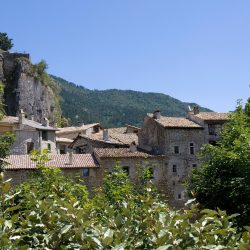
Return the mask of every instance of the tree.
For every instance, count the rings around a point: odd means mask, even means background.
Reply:
[[[197,201],[207,208],[218,208],[227,210],[228,213],[238,213],[239,215],[237,221],[239,226],[250,224],[250,128],[248,115],[243,110],[242,106],[240,104],[237,108],[236,112],[232,113],[230,120],[225,126],[223,130],[219,141],[217,145],[206,145],[201,148],[200,159],[202,163],[201,168],[194,170],[188,184],[188,191],[196,197]]]
[[[5,50],[3,51],[7,51],[10,50],[13,46],[12,39],[9,38],[7,34],[8,33],[4,33],[0,32],[0,49]]]

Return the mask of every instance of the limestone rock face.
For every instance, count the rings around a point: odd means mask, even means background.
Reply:
[[[19,110],[23,109],[27,116],[29,118],[33,117],[35,121],[39,122],[41,123],[43,118],[46,117],[50,120],[50,125],[54,126],[56,122],[56,117],[61,114],[61,110],[58,101],[58,97],[56,93],[52,89],[52,88],[42,82],[37,76],[34,71],[33,65],[31,63],[28,54],[13,53],[5,52],[0,51],[0,81],[4,82],[5,88],[4,95],[7,115],[17,116]]]

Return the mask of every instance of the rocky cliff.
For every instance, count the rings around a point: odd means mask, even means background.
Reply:
[[[4,88],[4,99],[6,114],[9,115],[16,116],[19,110],[23,109],[26,114],[29,118],[33,117],[36,122],[41,122],[44,116],[49,119],[51,125],[55,125],[58,119],[61,115],[61,111],[59,103],[59,95],[55,85],[52,82],[53,80],[49,78],[46,72],[42,71],[37,66],[32,64],[30,60],[29,54],[11,53],[0,50],[0,82]]]

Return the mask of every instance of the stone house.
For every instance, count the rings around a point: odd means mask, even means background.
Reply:
[[[127,127],[113,128],[106,129],[102,129],[97,133],[93,133],[88,135],[84,134],[79,134],[77,138],[71,143],[69,147],[76,153],[92,153],[95,147],[96,148],[128,148],[132,142],[138,143],[138,137],[137,135],[139,128],[131,126],[132,125],[127,125]]]
[[[57,167],[61,169],[62,173],[66,175],[66,176],[75,180],[82,179],[87,179],[86,185],[90,190],[97,179],[98,183],[100,179],[98,176],[100,168],[98,163],[92,155],[88,154],[57,154],[55,155],[49,155],[49,161],[45,164],[46,166]],[[4,177],[6,179],[12,179],[12,185],[16,185],[28,180],[33,172],[37,169],[36,162],[32,161],[30,155],[11,155],[4,159],[5,165],[4,170],[5,168]],[[89,179],[93,179],[91,182]],[[90,183],[90,187],[88,184]]]
[[[53,128],[54,127],[49,126],[49,122],[45,117],[43,123],[43,124],[25,118],[25,113],[21,110],[18,117],[8,116],[4,117],[0,122],[0,134],[4,134],[6,132],[11,132],[15,134],[16,139],[11,148],[11,154],[29,154],[32,150],[37,149],[48,149],[50,153],[56,154],[56,138],[55,133],[57,129]]]
[[[132,143],[129,148],[98,148],[94,149],[94,154],[101,167],[102,171],[102,176],[101,181],[105,174],[111,172],[116,165],[121,166],[124,171],[128,174],[128,176],[133,183],[136,184],[138,183],[140,171],[141,168],[147,168],[151,171],[152,175],[152,180],[155,184],[158,189],[164,193],[166,193],[167,183],[167,179],[164,162],[164,156],[151,154],[139,149],[138,149],[136,145]],[[99,184],[102,185],[102,182]]]
[[[79,126],[74,127],[70,127],[58,128],[58,130],[56,133],[56,141],[57,153],[61,154],[65,154],[66,153],[71,152],[71,149],[69,147],[69,145],[73,142],[75,138],[77,138],[79,134],[83,135],[88,136],[92,134],[99,133],[100,130],[102,129],[99,123],[96,123],[92,124],[83,124]]]
[[[168,182],[167,183],[167,194],[171,205],[177,207],[183,206],[187,199],[186,191],[184,184],[191,172],[192,168],[199,167],[199,162],[197,158],[197,154],[202,145],[206,143],[214,143],[218,139],[221,128],[228,118],[228,113],[204,112],[198,112],[189,113],[186,118],[174,117],[165,117],[160,114],[160,111],[157,111],[152,114],[149,114],[145,117],[143,126],[138,135],[139,141],[139,147],[152,153],[157,155],[162,153],[165,157],[164,164]],[[215,129],[212,131],[212,127]]]

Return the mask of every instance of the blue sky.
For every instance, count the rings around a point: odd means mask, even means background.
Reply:
[[[183,101],[196,102],[215,111],[227,111],[235,109],[237,99],[242,98],[244,102],[250,95],[250,1],[208,0],[104,0],[1,0],[1,13],[0,32],[6,32],[13,40],[15,45],[12,51],[25,51],[30,53],[34,64],[44,58],[49,66],[48,72],[67,80],[91,89],[106,89],[113,88],[165,93]]]

